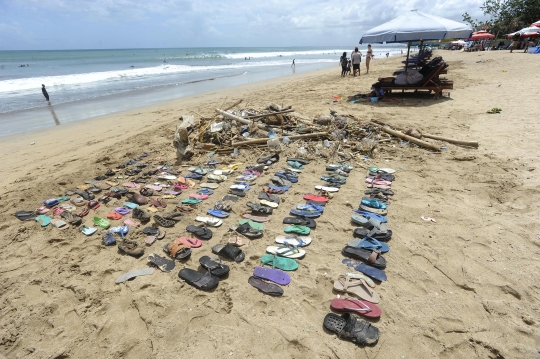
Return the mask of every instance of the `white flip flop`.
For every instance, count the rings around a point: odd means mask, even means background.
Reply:
[[[272,246],[268,246],[266,249],[267,252],[272,254],[276,254],[279,256],[293,259],[298,258],[304,257],[306,253],[306,251],[305,250],[294,247],[284,247]]]
[[[197,216],[195,219],[196,221],[204,223],[208,225],[209,226],[217,227],[222,225],[223,221],[221,219],[209,217],[201,216]]]
[[[290,235],[286,236],[280,236],[276,237],[275,242],[281,244],[288,244],[299,247],[303,247],[308,245],[312,242],[312,238],[311,237],[303,236],[299,236]]]
[[[115,281],[116,285],[124,282],[132,278],[134,278],[140,276],[149,275],[153,274],[154,270],[153,268],[144,268],[146,269],[133,270],[119,276]]]
[[[263,199],[264,200],[260,200],[260,204],[273,208],[277,208],[279,205],[279,204],[274,202]]]
[[[314,189],[321,190],[327,192],[338,192],[339,190],[339,188],[333,187],[329,187],[318,185],[314,187],[316,188]]]

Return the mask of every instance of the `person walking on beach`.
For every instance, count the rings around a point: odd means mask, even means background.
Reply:
[[[354,51],[351,55],[351,59],[353,67],[353,76],[356,77],[356,73],[358,70],[358,74],[360,77],[360,66],[362,54],[358,49],[358,47],[355,47]]]
[[[367,68],[366,74],[370,73],[369,72],[369,68],[370,60],[374,57],[373,52],[373,51],[370,44],[368,44],[368,48],[366,58],[366,70]]]
[[[347,73],[347,68],[348,62],[347,53],[345,52],[344,51],[342,55],[340,58],[340,64],[342,68],[341,77],[345,77],[346,71]]]
[[[47,101],[49,102],[49,96],[44,84],[42,84],[42,92]]]
[[[295,59],[293,59],[291,67],[295,67]]]
[[[514,49],[517,49],[518,45],[521,35],[519,32],[515,32],[517,33],[512,36],[512,43],[510,47],[510,53],[512,53]]]

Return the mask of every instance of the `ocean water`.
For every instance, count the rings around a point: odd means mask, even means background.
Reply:
[[[335,66],[338,72],[339,57],[345,50],[349,55],[351,50],[341,47],[321,47],[315,48],[296,47],[292,48],[198,48],[38,51],[0,51],[0,136],[8,135],[47,127],[156,103],[192,94],[261,80],[319,68]],[[387,51],[392,56],[401,53],[402,45],[381,45],[373,47],[376,57],[386,57]],[[45,84],[50,97],[50,104],[46,102],[41,90],[41,84]],[[294,58],[296,67],[290,68]]]

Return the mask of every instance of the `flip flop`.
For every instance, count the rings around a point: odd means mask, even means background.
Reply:
[[[117,207],[113,210],[117,213],[121,215],[126,215],[130,213],[131,211],[131,210],[124,207]]]
[[[194,179],[198,180],[203,178],[204,175],[202,174],[194,173],[190,173],[183,176],[183,177],[187,179]]]
[[[269,201],[264,199],[263,199],[259,201],[260,204],[271,208],[278,208],[279,204],[274,202]]]
[[[303,197],[303,199],[315,202],[327,202],[330,200],[326,197],[320,196],[312,194],[304,194]]]
[[[229,217],[230,213],[228,212],[214,209],[211,209],[207,210],[207,213],[213,216],[220,218],[225,218]]]
[[[370,318],[378,318],[382,315],[382,310],[376,305],[368,301],[364,301],[352,298],[334,298],[331,302],[331,308],[337,311],[349,311],[354,313],[360,315]]]
[[[322,213],[323,212],[315,211],[301,210],[295,209],[291,209],[289,213],[289,214],[301,217],[310,218],[319,218]]]
[[[383,173],[392,174],[396,172],[394,169],[388,168],[380,168],[373,166],[369,167],[368,166],[368,171],[375,173]]]
[[[207,256],[202,256],[199,260],[199,262],[203,268],[207,270],[213,275],[218,277],[222,277],[230,271],[230,267],[227,265],[223,264],[219,258],[217,259],[213,259]]]
[[[381,252],[381,253],[385,253],[389,251],[390,247],[386,243],[382,242],[380,242],[374,238],[370,237],[365,237],[362,239],[353,239],[349,240],[348,245],[349,246],[357,248],[360,248],[368,250],[377,250]]]
[[[245,259],[245,255],[243,251],[229,243],[225,244],[227,245],[219,244],[218,244],[212,247],[212,252],[220,256],[223,256],[236,262],[241,262]]]
[[[200,186],[201,188],[205,188],[216,189],[220,186],[219,185],[218,183],[201,183]]]
[[[193,193],[189,195],[190,198],[200,200],[205,200],[209,198],[209,195],[205,195],[193,194]]]
[[[270,221],[270,217],[268,216],[258,216],[247,213],[243,213],[242,216],[242,217],[250,220],[256,222],[260,223],[264,223]]]
[[[288,285],[291,280],[290,276],[282,270],[262,267],[255,267],[253,274],[254,276],[263,279],[268,280],[281,285]]]
[[[268,253],[275,254],[281,257],[284,257],[293,259],[297,259],[305,257],[306,251],[297,247],[291,246],[280,246],[282,247],[274,246],[269,246],[265,249]]]
[[[387,209],[378,209],[366,206],[361,204],[359,207],[359,210],[369,212],[383,216],[386,216],[388,212]]]
[[[200,195],[210,195],[214,194],[214,191],[208,188],[203,188],[199,190],[196,193]]]
[[[110,226],[110,222],[102,218],[98,217],[94,217],[93,220],[94,225],[101,227],[105,229],[108,229]]]
[[[235,230],[236,232],[241,234],[249,238],[250,239],[255,239],[259,238],[263,236],[263,232],[264,231],[253,228],[250,224],[246,223],[239,225]],[[251,222],[254,223],[256,222]]]
[[[158,268],[162,271],[164,272],[168,272],[172,271],[175,267],[176,263],[172,260],[170,260],[157,254],[152,254],[147,257],[147,260],[149,264]]]
[[[320,205],[315,204],[314,202],[308,201],[307,203],[303,204],[298,204],[296,207],[297,210],[313,211],[318,212],[324,212],[325,207]]]
[[[331,192],[329,193],[334,193],[339,191],[339,188],[335,187],[330,187],[318,185],[316,185],[315,188],[316,189],[320,191]]]
[[[141,222],[137,220],[133,219],[125,219],[123,223],[128,226],[137,228],[138,227],[141,225]]]
[[[306,159],[298,158],[287,158],[287,161],[290,161],[297,162],[303,165],[306,165],[310,163],[310,161]]]
[[[356,213],[362,215],[366,217],[373,218],[377,220],[382,223],[387,223],[388,219],[386,217],[378,215],[374,213],[366,211],[360,210],[354,210],[352,211]]]
[[[174,240],[168,244],[164,245],[163,250],[166,253],[171,257],[178,260],[183,260],[188,258],[192,253],[190,246],[187,246],[179,241],[177,238],[176,240]]]
[[[343,292],[354,295],[356,297],[368,301],[372,303],[377,303],[380,301],[378,293],[373,290],[366,282],[364,279],[358,279],[349,277],[341,274],[335,282],[333,287],[336,291]]]
[[[140,276],[151,275],[155,271],[151,268],[144,268],[146,269],[133,270],[119,276],[115,281],[116,285],[127,281],[133,278]]]
[[[40,215],[35,217],[35,221],[36,221],[42,226],[40,227],[45,227],[51,223],[52,219],[53,218],[44,215]]]
[[[260,278],[253,276],[252,276],[248,279],[248,283],[262,292],[269,295],[276,296],[282,296],[284,292],[282,288],[275,284],[267,282]]]
[[[354,268],[355,270],[364,274],[376,280],[381,281],[385,281],[387,280],[387,276],[385,272],[384,271],[371,266],[364,263],[361,263],[355,267]]]
[[[199,226],[189,225],[186,227],[186,231],[187,231],[194,234],[195,235],[199,238],[205,240],[209,240],[212,238],[213,234],[211,230],[207,228],[203,225]]]
[[[313,219],[305,217],[285,217],[283,220],[283,224],[302,225],[310,228],[311,229],[315,229],[316,227],[316,223]]]
[[[118,246],[118,249],[125,253],[126,254],[137,258],[143,255],[144,253],[144,248],[139,248],[138,244],[136,242],[132,241],[123,240]]]
[[[131,202],[124,202],[123,205],[125,207],[127,207],[131,209],[134,209],[139,207],[139,205],[135,203]]]
[[[153,218],[157,224],[158,223],[161,226],[167,228],[172,227],[174,226],[176,222],[175,221],[166,219],[158,215],[154,215]]]
[[[198,239],[194,238],[184,237],[180,237],[176,239],[176,240],[185,245],[192,248],[197,248],[202,246],[202,241]]]
[[[305,226],[299,225],[291,225],[293,226],[288,226],[284,228],[284,232],[287,233],[307,234],[309,234],[311,230],[310,229],[310,228]]]
[[[246,237],[238,233],[234,232],[232,233],[231,233],[228,239],[228,242],[237,247],[240,247],[244,245],[248,246],[250,244],[250,240]]]
[[[362,198],[361,203],[361,205],[376,209],[385,209],[387,208],[386,205],[382,203],[375,199],[372,199]]]
[[[361,261],[378,269],[385,269],[387,263],[385,258],[381,256],[379,251],[374,251],[347,246],[342,249],[342,255],[346,256],[361,260]]]
[[[290,235],[288,236],[280,236],[276,237],[275,242],[281,244],[293,246],[298,247],[303,247],[308,245],[312,242],[312,238],[311,237],[301,236]]]
[[[219,283],[219,278],[213,275],[208,270],[205,274],[188,268],[184,268],[179,272],[178,277],[198,289],[205,290],[209,290],[215,288]]]
[[[85,225],[84,224],[81,228],[81,232],[87,236],[89,236],[93,234],[97,231],[97,228],[89,227]]]
[[[61,230],[64,230],[69,228],[70,227],[68,223],[62,220],[57,219],[53,219],[51,222],[55,227]]]
[[[50,211],[50,209],[44,206],[41,206],[35,210],[35,214],[34,212],[20,211],[15,214],[17,217],[17,213],[21,213],[25,212],[33,214],[33,218],[37,217],[36,216],[36,214],[44,214]]]
[[[298,262],[293,259],[282,257],[277,256],[272,254],[264,254],[261,258],[261,264],[271,266],[275,269],[280,269],[284,271],[293,271],[298,269]]]
[[[215,202],[214,207],[214,209],[229,212],[232,210],[232,204],[230,201],[224,200],[226,201],[219,201]]]
[[[263,231],[264,230],[264,226],[261,224],[250,220],[244,219],[238,221],[240,225],[246,224],[250,226],[252,228],[259,231]]]
[[[341,317],[333,313],[329,313],[324,317],[323,325],[326,329],[338,335],[339,338],[347,340],[363,346],[377,343],[380,334],[379,329],[372,325],[366,321],[358,321],[357,318],[349,313],[344,313]]]
[[[122,218],[122,215],[116,212],[111,212],[107,214],[106,218],[109,219],[114,220],[118,220]]]
[[[280,202],[280,198],[277,195],[271,194],[264,192],[260,192],[258,195],[258,199],[262,201],[263,200],[264,200],[275,203],[276,203],[278,206]],[[269,206],[271,206],[270,204]]]
[[[61,217],[71,225],[73,226],[77,226],[81,224],[82,222],[82,218],[67,211],[64,211],[61,215]]]
[[[219,227],[224,222],[220,219],[214,218],[201,216],[197,216],[195,219],[196,221],[204,223],[209,226],[215,227]]]

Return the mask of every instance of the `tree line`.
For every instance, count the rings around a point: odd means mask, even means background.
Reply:
[[[489,31],[499,37],[502,35],[517,31],[522,28],[529,27],[531,24],[540,20],[540,0],[485,0],[480,7],[484,14],[489,16],[490,20],[480,21],[473,19],[467,12],[463,15],[463,21],[469,23],[475,31],[484,29]]]

